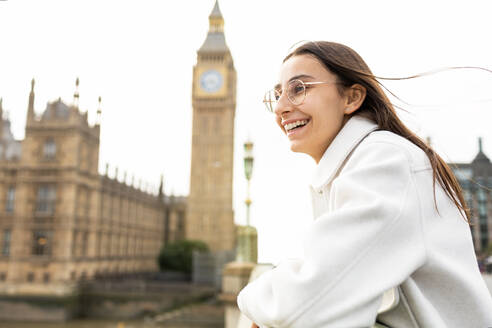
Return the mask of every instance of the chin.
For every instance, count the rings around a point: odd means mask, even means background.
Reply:
[[[299,153],[307,153],[304,147],[300,144],[295,142],[291,142],[290,147],[291,151]]]

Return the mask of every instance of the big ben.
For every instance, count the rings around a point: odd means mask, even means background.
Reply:
[[[206,39],[197,53],[197,62],[193,70],[193,81],[192,102],[193,108],[192,153],[190,187],[186,225],[186,238],[204,241],[209,247],[211,251],[218,251],[231,250],[235,248],[235,232],[234,217],[232,205],[233,171],[234,122],[236,102],[236,74],[231,54],[225,41],[224,30],[224,21],[217,0],[209,17],[209,29]]]

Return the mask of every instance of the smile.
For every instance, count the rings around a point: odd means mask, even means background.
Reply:
[[[287,133],[289,133],[306,125],[309,121],[310,120],[300,120],[284,125],[284,129],[285,129]]]

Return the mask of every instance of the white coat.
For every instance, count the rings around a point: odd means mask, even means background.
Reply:
[[[378,131],[375,123],[355,115],[345,125],[325,152],[316,169],[311,188],[315,218],[304,239],[304,259],[284,261],[246,286],[238,295],[237,302],[241,312],[262,327],[319,328],[323,327],[352,328],[372,327],[376,320],[391,327],[403,328],[410,327],[438,328],[443,327],[492,328],[492,300],[478,269],[469,226],[455,205],[436,181],[437,212],[434,202],[432,170],[428,158],[422,150],[409,141],[389,131]],[[398,303],[391,309],[378,315],[383,293],[391,288],[398,288]]]

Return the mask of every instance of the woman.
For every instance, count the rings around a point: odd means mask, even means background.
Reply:
[[[315,220],[309,229],[304,244],[304,259],[284,261],[245,287],[238,296],[238,304],[241,311],[254,322],[253,327],[370,327],[376,323],[390,327],[492,327],[492,300],[478,269],[468,222],[469,216],[460,187],[451,170],[435,152],[403,124],[363,59],[353,50],[343,45],[329,42],[309,42],[296,49],[283,60],[279,84],[264,97],[266,105],[275,115],[278,125],[290,140],[291,151],[307,153],[318,163],[311,186]],[[394,291],[392,303],[381,309],[383,294]]]

